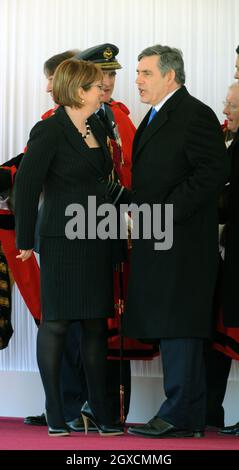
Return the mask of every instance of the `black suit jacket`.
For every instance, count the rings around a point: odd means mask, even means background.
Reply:
[[[112,169],[112,163],[107,146],[106,135],[97,117],[93,115],[89,119],[90,126],[104,153],[104,165],[101,171],[95,166],[89,155],[89,150],[86,143],[66,113],[63,107],[60,107],[53,116],[46,120],[38,122],[31,131],[26,153],[23,159],[17,174],[15,184],[15,206],[17,245],[19,249],[31,249],[34,245],[34,233],[38,209],[39,196],[43,189],[44,199],[44,205],[40,230],[40,236],[64,236],[67,219],[64,211],[69,204],[80,204],[87,210],[88,196],[92,195],[96,197],[96,211],[99,204],[107,201],[107,178]]]
[[[138,204],[173,204],[173,246],[167,251],[155,251],[154,247],[155,237],[148,240],[133,240],[131,275],[129,283],[128,298],[125,318],[125,331],[128,336],[143,338],[184,337],[205,337],[209,334],[211,323],[211,306],[217,270],[218,254],[218,226],[217,205],[218,193],[228,174],[226,151],[220,125],[212,110],[189,94],[183,86],[166,102],[148,126],[149,111],[136,132],[133,148],[132,185],[134,201]]]

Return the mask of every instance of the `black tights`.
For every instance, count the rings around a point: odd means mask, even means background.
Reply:
[[[37,343],[37,359],[46,397],[46,406],[47,418],[49,426],[56,428],[65,427],[65,421],[61,396],[60,379],[61,367],[66,337],[70,323],[70,321],[46,321],[40,325],[38,332]],[[95,319],[93,320],[80,320],[81,335],[80,342],[82,359],[87,381],[89,401],[93,411],[101,423],[108,424],[106,396],[106,378],[107,356],[107,319]]]

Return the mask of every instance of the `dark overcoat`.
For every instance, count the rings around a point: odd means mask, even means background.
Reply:
[[[239,292],[238,277],[239,255],[239,172],[239,131],[234,140],[228,150],[229,157],[231,160],[231,169],[230,186],[229,203],[225,233],[225,258],[223,268],[223,316],[225,326],[232,327],[239,327]]]
[[[145,338],[208,337],[210,330],[212,301],[218,266],[218,223],[217,206],[218,194],[229,172],[225,147],[219,122],[211,109],[190,95],[184,86],[169,98],[147,127],[150,112],[145,116],[136,133],[133,148],[133,167],[132,171],[133,201],[138,204],[173,204],[173,246],[168,250],[154,250],[154,237],[148,240],[133,240],[132,259],[128,296],[124,321],[124,331],[128,336]]]

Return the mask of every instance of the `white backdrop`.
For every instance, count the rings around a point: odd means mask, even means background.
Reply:
[[[222,120],[222,103],[228,86],[233,80],[235,49],[239,41],[238,27],[239,7],[239,0],[0,0],[0,100],[1,105],[0,128],[0,161],[4,161],[20,152],[25,145],[30,129],[40,116],[52,104],[44,91],[45,85],[42,69],[44,61],[54,54],[67,49],[76,48],[83,49],[100,43],[109,42],[117,44],[120,50],[118,57],[124,68],[118,72],[118,79],[115,92],[115,98],[123,100],[130,108],[135,125],[139,122],[146,111],[145,105],[140,104],[136,87],[134,83],[138,54],[143,48],[156,43],[166,44],[181,48],[184,55],[187,78],[187,85],[190,92],[210,105]]]
[[[45,81],[42,70],[44,61],[53,55],[67,49],[81,49],[105,42],[117,44],[120,50],[118,58],[123,67],[118,73],[114,97],[124,102],[130,108],[133,121],[137,125],[147,111],[145,105],[140,104],[135,82],[138,53],[147,46],[159,43],[181,48],[184,55],[186,74],[186,84],[190,92],[211,106],[222,121],[222,101],[225,97],[228,85],[233,81],[235,58],[235,49],[239,42],[238,26],[239,10],[239,0],[0,0],[0,163],[21,152],[26,144],[30,128],[52,104],[45,91]],[[36,328],[15,287],[13,317],[15,332],[8,348],[0,353],[0,371],[33,371],[37,369],[35,358],[35,344]],[[138,375],[160,375],[159,365],[138,362],[133,365],[133,374]],[[238,370],[234,367],[232,373],[234,378],[238,380]]]

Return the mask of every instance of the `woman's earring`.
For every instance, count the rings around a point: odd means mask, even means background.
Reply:
[[[85,100],[83,99],[81,99],[81,103],[84,104]]]

